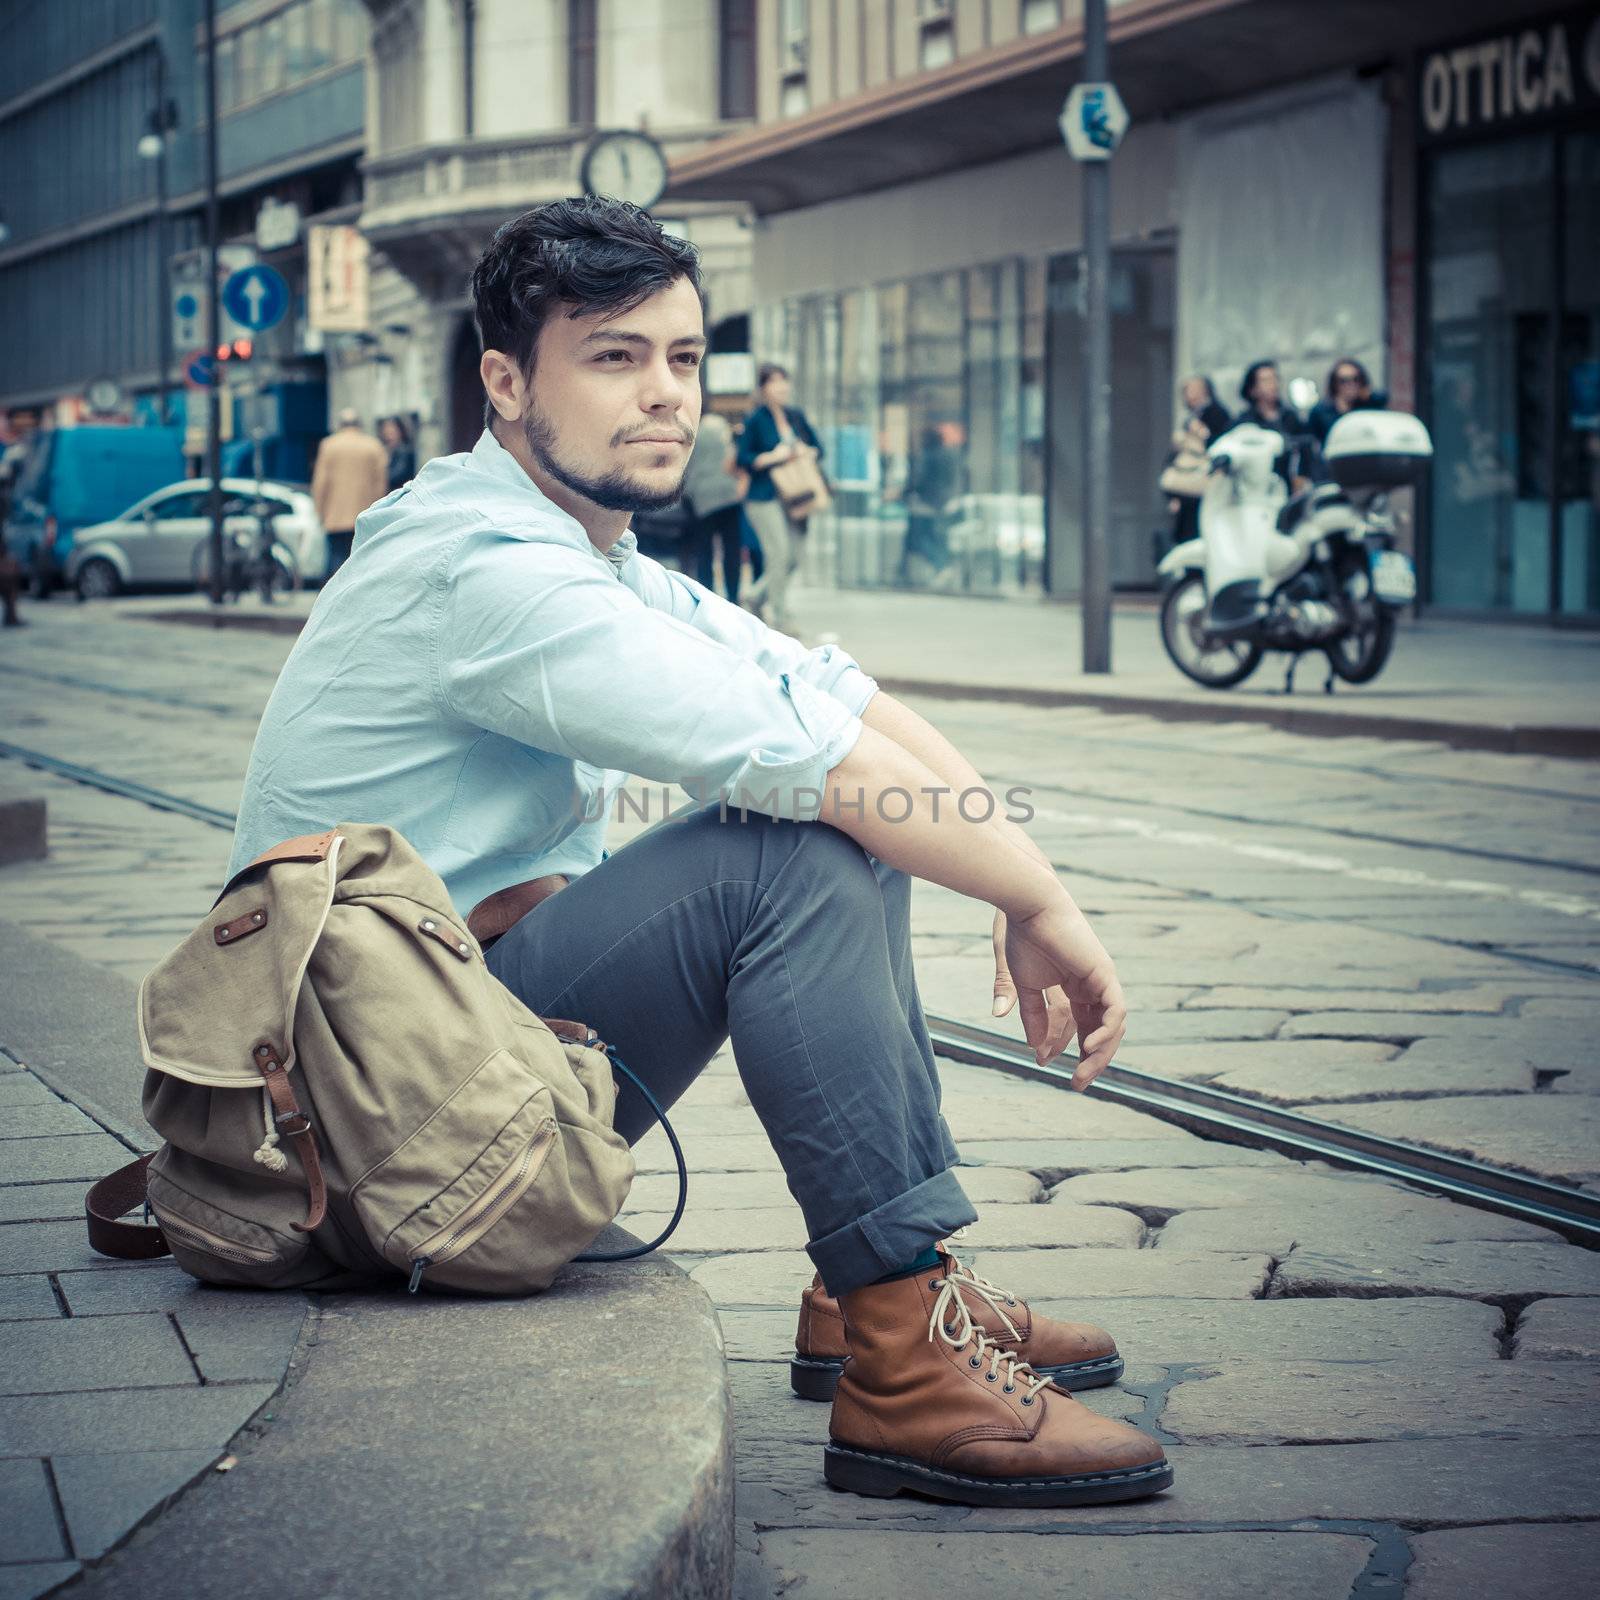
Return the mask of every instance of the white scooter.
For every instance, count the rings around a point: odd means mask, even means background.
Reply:
[[[1394,524],[1387,507],[1387,490],[1417,482],[1433,450],[1426,427],[1415,417],[1400,412],[1367,410],[1348,413],[1333,425],[1322,454],[1332,480],[1291,497],[1275,466],[1286,448],[1282,434],[1249,423],[1217,437],[1207,452],[1211,468],[1200,508],[1200,536],[1172,549],[1157,566],[1166,591],[1161,612],[1162,643],[1179,671],[1203,686],[1220,689],[1240,684],[1256,669],[1267,649],[1291,654],[1284,692],[1292,692],[1295,668],[1305,651],[1321,650],[1330,664],[1324,691],[1331,693],[1336,681],[1368,683],[1383,669],[1393,648],[1396,612],[1417,596],[1410,558],[1394,549]]]

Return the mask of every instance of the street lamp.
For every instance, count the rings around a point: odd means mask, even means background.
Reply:
[[[136,146],[139,157],[157,162],[158,332],[160,356],[158,414],[162,427],[170,423],[169,408],[170,376],[172,361],[172,327],[167,167],[168,140],[178,124],[177,103],[166,96],[164,52],[158,51],[156,58],[156,103],[147,116],[144,132]]]

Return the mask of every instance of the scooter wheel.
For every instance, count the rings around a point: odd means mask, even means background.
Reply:
[[[1225,689],[1241,683],[1255,671],[1265,653],[1261,643],[1247,639],[1213,640],[1205,631],[1207,600],[1203,577],[1193,572],[1171,587],[1163,601],[1160,617],[1162,642],[1172,662],[1187,677],[1206,688]]]

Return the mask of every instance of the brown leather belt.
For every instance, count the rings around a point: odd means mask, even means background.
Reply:
[[[540,903],[570,884],[570,878],[561,874],[552,874],[502,888],[478,903],[467,917],[467,928],[482,948],[486,949]]]

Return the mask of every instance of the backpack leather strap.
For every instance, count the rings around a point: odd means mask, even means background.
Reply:
[[[310,1233],[323,1223],[327,1208],[327,1192],[313,1127],[309,1117],[298,1104],[279,1053],[270,1041],[262,1040],[252,1049],[252,1059],[262,1076],[274,1109],[274,1121],[278,1131],[294,1140],[310,1188],[306,1222],[290,1224],[297,1232]]]
[[[100,1254],[117,1259],[148,1260],[171,1254],[160,1227],[145,1223],[124,1223],[118,1220],[146,1199],[146,1174],[151,1156],[145,1155],[98,1180],[89,1190],[85,1202],[86,1221],[89,1243]]]

